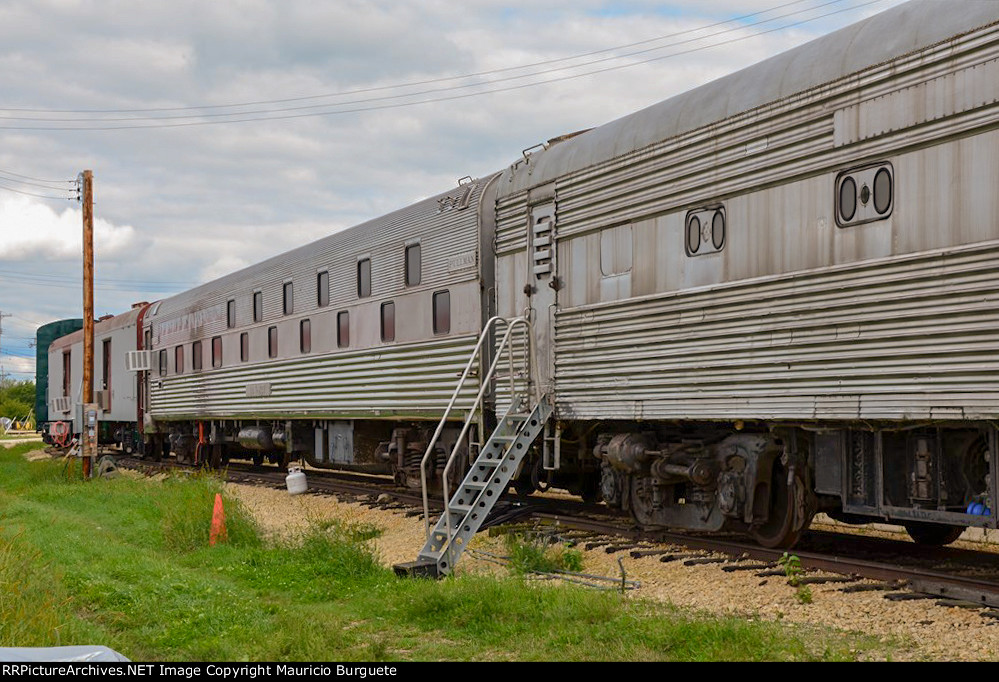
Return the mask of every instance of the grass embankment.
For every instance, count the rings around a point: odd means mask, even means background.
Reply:
[[[329,523],[314,528],[294,545],[264,544],[251,520],[236,501],[226,497],[228,543],[207,547],[213,499],[222,486],[214,477],[178,477],[159,482],[122,478],[89,482],[67,481],[61,462],[27,462],[21,455],[33,445],[0,450],[0,646],[46,646],[62,644],[105,644],[136,660],[387,660],[391,659],[676,660],[842,659],[871,644],[828,632],[795,632],[777,624],[693,615],[668,607],[574,587],[539,587],[515,578],[466,577],[441,581],[399,580],[378,562],[366,545],[372,530]]]

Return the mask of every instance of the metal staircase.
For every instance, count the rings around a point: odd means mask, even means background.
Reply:
[[[441,576],[451,573],[470,540],[476,533],[519,469],[533,442],[541,434],[553,412],[553,406],[547,396],[532,400],[529,363],[531,356],[531,325],[527,317],[520,317],[508,320],[494,316],[486,325],[421,462],[421,471],[427,538],[415,561],[397,564],[394,568],[398,575]],[[483,373],[478,393],[467,414],[463,428],[448,458],[442,477],[444,511],[431,531],[426,466],[434,451],[438,440],[477,361],[483,363],[484,349],[494,330],[505,325],[506,329],[487,372]],[[508,355],[510,404],[454,493],[450,494],[448,482],[459,452],[472,424],[477,418],[481,430],[483,401],[505,350]],[[525,329],[524,354],[526,387],[518,390],[515,379],[513,351],[513,331],[518,328]]]

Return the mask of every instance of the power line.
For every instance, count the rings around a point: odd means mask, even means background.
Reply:
[[[0,350],[0,355],[4,355],[16,358],[23,359],[35,359],[36,356],[33,354],[27,355],[19,354],[15,352],[7,350]]]
[[[812,22],[823,18],[877,4],[886,0],[869,0],[859,4],[781,26],[730,39],[724,42],[700,46],[661,56],[550,79],[470,93],[421,100],[346,109],[279,115],[247,115],[261,113],[277,113],[283,111],[293,111],[316,106],[220,114],[207,114],[197,117],[202,119],[214,116],[246,116],[242,118],[229,118],[225,120],[201,120],[172,123],[148,123],[136,125],[90,126],[0,126],[0,130],[75,131],[90,131],[159,128],[171,128],[290,119],[358,113],[413,106],[438,102],[451,101],[488,94],[517,90],[557,82],[572,80],[592,75],[619,70],[738,42]],[[147,121],[170,120],[172,117],[137,117],[122,120],[133,121]],[[97,122],[111,122],[118,119],[70,119],[78,123]],[[59,119],[27,119],[39,122],[54,121]],[[342,106],[349,103],[341,103],[320,106]],[[447,90],[452,90],[472,86],[458,86]],[[488,85],[499,80],[474,85]],[[196,117],[193,116],[173,117],[173,119]],[[826,5],[843,0],[830,0]]]
[[[41,322],[34,320],[30,320],[17,314],[11,314],[14,318],[38,327],[48,324],[48,322]]]
[[[5,178],[0,178],[0,190],[12,192],[24,195],[46,199],[59,200],[66,200],[71,201],[76,199],[75,191],[72,196],[56,196],[27,191],[1,184]],[[73,190],[64,190],[68,192],[73,192]]]
[[[0,107],[0,111],[7,111],[33,113],[143,113],[232,108],[270,104],[280,104],[299,101],[304,101],[412,87],[465,79],[502,73],[575,60],[690,34],[731,23],[745,20],[794,5],[815,0],[795,0],[755,12],[727,19],[693,29],[689,29],[634,42],[573,55],[514,66],[481,71],[458,75],[348,90],[332,93],[225,104],[172,107],[117,109],[58,109],[36,108],[8,108]],[[801,10],[797,13],[819,8],[824,5],[818,5]],[[566,68],[573,68],[587,65],[583,64]],[[782,17],[774,17],[766,21],[771,21]]]
[[[21,175],[7,171],[0,170],[0,180],[12,183],[38,187],[60,191],[70,191],[74,188],[68,187],[62,187],[57,185],[69,184],[74,185],[78,184],[76,180],[43,180]],[[26,179],[16,179],[18,178],[28,178]],[[2,177],[4,176],[13,176],[11,177]]]
[[[107,286],[95,284],[95,288],[101,291],[119,293],[162,294],[170,294],[182,291],[183,286],[163,288],[151,287],[136,283],[137,285],[133,287],[123,286]],[[74,284],[27,280],[19,280],[23,283],[38,287],[70,290],[79,289],[79,282]]]
[[[527,78],[565,70],[567,68],[579,68],[691,43],[778,20],[844,1],[845,0],[829,0],[819,5],[769,18],[744,27],[740,26],[697,37],[625,54],[605,57],[569,67],[561,67],[495,79],[488,81],[434,88],[408,93],[350,100],[345,102],[317,104],[289,107],[205,114],[191,114],[172,116],[143,116],[119,118],[49,118],[6,116],[0,115],[0,119],[48,122],[102,122],[184,120],[268,114],[361,104],[401,99],[423,95],[467,89]],[[552,79],[544,82],[554,82],[560,79]],[[684,35],[690,32],[684,32],[676,35]]]
[[[202,282],[190,280],[183,281],[177,280],[139,280],[128,278],[118,278],[102,277],[101,282],[134,284],[139,283],[157,285],[196,286]],[[0,270],[0,275],[5,275],[15,277],[27,277],[57,281],[68,281],[79,282],[80,275],[60,275],[48,273],[25,273],[8,270]]]

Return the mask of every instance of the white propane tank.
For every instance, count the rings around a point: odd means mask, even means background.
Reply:
[[[307,491],[308,487],[306,476],[301,467],[295,466],[289,467],[289,472],[286,478],[286,484],[289,494],[294,495],[303,493]]]

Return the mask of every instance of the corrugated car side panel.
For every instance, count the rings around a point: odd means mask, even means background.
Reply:
[[[438,416],[447,405],[459,376],[477,339],[473,334],[382,348],[377,353],[364,349],[331,355],[305,356],[289,360],[237,365],[207,372],[153,379],[152,411],[158,418],[313,417],[361,418]],[[479,386],[471,380],[458,406],[470,404]],[[254,397],[247,385],[264,387],[267,394]]]
[[[582,418],[659,419],[999,419],[999,241],[986,244],[823,269],[796,275],[758,279],[561,311],[557,318],[559,408],[563,414]]]

